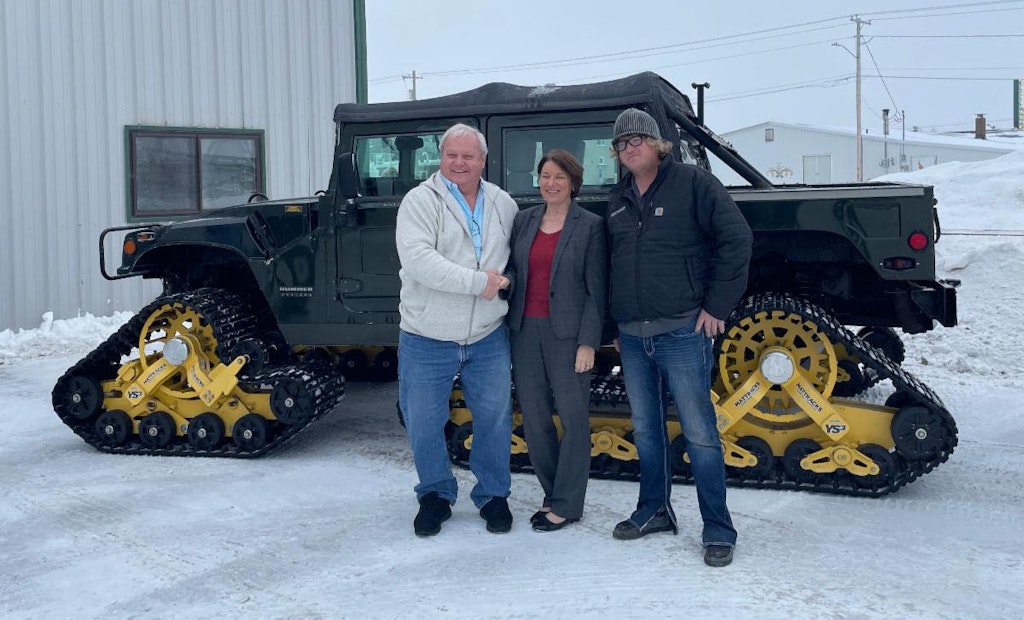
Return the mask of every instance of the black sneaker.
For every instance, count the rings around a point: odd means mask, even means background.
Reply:
[[[635,523],[632,519],[628,519],[617,524],[613,531],[613,537],[620,540],[632,540],[637,539],[652,533],[667,531],[672,531],[674,535],[678,533],[677,526],[674,524],[666,511],[662,510],[657,513],[642,526]]]
[[[728,565],[732,562],[733,556],[733,547],[725,545],[712,545],[705,547],[704,561],[706,565],[714,567],[723,567]]]
[[[420,509],[414,520],[414,530],[416,535],[423,537],[436,535],[440,532],[442,523],[451,517],[451,508],[449,502],[441,497],[435,492],[431,492],[419,499]]]
[[[493,497],[481,507],[480,512],[481,517],[485,519],[487,523],[486,530],[492,533],[505,533],[510,531],[512,526],[513,518],[508,506],[506,498],[500,497]]]

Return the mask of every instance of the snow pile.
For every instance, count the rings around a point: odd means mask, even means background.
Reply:
[[[45,312],[40,327],[35,329],[13,331],[8,329],[0,332],[0,365],[21,359],[68,353],[85,353],[94,348],[114,331],[130,319],[133,313],[128,312],[120,312],[108,317],[95,317],[90,314],[75,318],[54,320],[52,312]]]
[[[951,162],[925,168],[917,171],[886,175],[873,180],[880,182],[900,182],[934,186],[938,205],[940,220],[943,229],[988,230],[1024,230],[1024,148],[994,159],[975,162]]]

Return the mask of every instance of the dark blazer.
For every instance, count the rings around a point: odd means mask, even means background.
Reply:
[[[575,339],[578,345],[588,345],[596,349],[601,346],[602,325],[605,314],[607,279],[606,238],[603,218],[583,209],[574,200],[570,205],[554,254],[550,285],[550,319],[553,330],[558,338]],[[507,320],[510,329],[515,333],[520,330],[524,313],[529,253],[547,205],[542,204],[519,212],[515,217],[511,239],[511,255],[504,275],[511,281],[508,297],[509,305]]]

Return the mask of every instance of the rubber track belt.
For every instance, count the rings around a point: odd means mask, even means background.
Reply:
[[[255,336],[256,322],[242,296],[220,289],[204,288],[186,292],[162,296],[144,308],[97,348],[69,369],[57,382],[52,392],[52,401],[55,411],[63,422],[93,447],[104,452],[122,454],[251,458],[261,456],[276,450],[335,407],[344,395],[345,380],[338,370],[325,363],[283,365],[269,368],[257,375],[240,377],[239,385],[243,391],[254,393],[270,392],[280,381],[295,380],[305,385],[307,393],[315,396],[313,413],[298,424],[288,425],[268,420],[273,436],[264,446],[254,450],[242,450],[228,438],[217,447],[210,450],[195,450],[182,435],[172,439],[173,444],[160,448],[149,448],[140,443],[134,434],[122,445],[111,447],[100,443],[94,428],[95,415],[82,420],[69,415],[63,404],[69,381],[74,377],[91,377],[101,382],[114,379],[121,365],[121,359],[137,347],[140,333],[149,317],[164,305],[181,304],[195,310],[211,327],[217,343],[217,354],[222,360],[237,342]]]

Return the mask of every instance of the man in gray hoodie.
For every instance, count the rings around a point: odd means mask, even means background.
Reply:
[[[417,536],[437,535],[457,498],[458,488],[449,463],[444,428],[449,416],[449,399],[455,375],[459,373],[466,404],[473,416],[473,441],[469,466],[478,480],[470,495],[491,532],[508,532],[513,521],[506,499],[510,492],[511,410],[511,367],[508,335],[503,321],[508,305],[497,293],[510,284],[502,275],[510,253],[509,242],[517,205],[505,191],[482,179],[487,153],[485,137],[474,128],[458,123],[447,130],[440,141],[440,170],[405,195],[398,212],[396,239],[401,268],[399,367],[399,402],[406,425],[419,480],[415,490],[420,506],[413,528]]]

